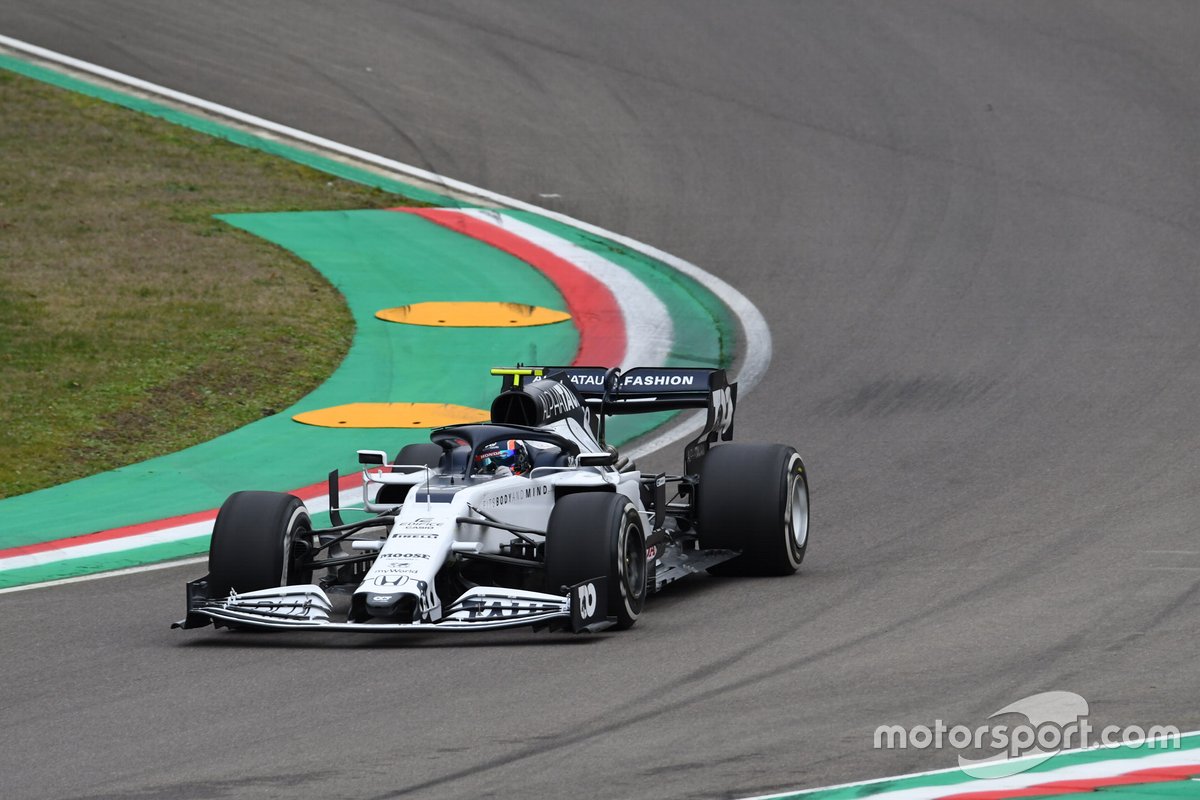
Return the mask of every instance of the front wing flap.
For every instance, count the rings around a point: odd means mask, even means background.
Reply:
[[[604,578],[596,578],[570,587],[567,596],[495,587],[473,587],[449,605],[440,619],[433,622],[394,623],[382,622],[341,622],[330,619],[334,607],[323,590],[317,585],[288,586],[243,593],[232,593],[229,597],[218,599],[198,598],[190,591],[187,618],[172,627],[196,627],[210,621],[242,627],[272,630],[300,630],[349,631],[363,633],[415,633],[441,631],[484,630],[527,626],[567,628],[575,632],[596,632],[611,626],[616,620],[604,616],[607,608]]]

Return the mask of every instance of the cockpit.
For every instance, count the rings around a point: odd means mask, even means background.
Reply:
[[[541,429],[518,426],[481,425],[445,428],[434,432],[432,439],[444,448],[439,464],[441,474],[465,477],[474,482],[481,478],[489,479],[516,476],[529,477],[533,470],[539,467],[564,467],[569,465],[571,456],[579,454],[579,445],[564,437]]]

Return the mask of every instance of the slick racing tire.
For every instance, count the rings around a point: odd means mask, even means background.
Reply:
[[[741,550],[740,556],[712,567],[707,571],[720,575],[787,575],[797,571],[807,551],[809,527],[809,497],[806,472],[802,460],[793,448],[777,444],[750,444],[732,443],[714,446],[703,460],[697,492],[697,526],[702,548]]]
[[[647,587],[647,566],[645,538],[640,518],[634,506],[624,495],[606,492],[585,492],[566,496],[556,502],[549,519],[545,549],[546,592],[560,593],[562,588],[602,576],[607,578],[608,616],[615,617],[617,629],[627,629],[635,623],[642,613]]]
[[[311,583],[312,573],[300,568],[311,552],[311,522],[304,504],[293,495],[273,492],[246,491],[232,494],[222,506],[217,516],[210,545],[208,589],[211,598],[224,598],[232,591],[241,593],[280,586]]]
[[[399,464],[423,465],[435,468],[439,465],[439,461],[444,451],[440,445],[433,443],[415,443],[406,445],[400,450],[394,463]],[[397,470],[405,473],[410,470]]]
[[[412,443],[404,446],[397,455],[394,464],[424,465],[432,468],[436,468],[444,451],[440,445],[432,443]],[[384,484],[379,489],[374,502],[381,505],[401,505],[405,500],[412,487],[412,485]],[[408,468],[394,468],[392,472],[410,473],[418,470]]]

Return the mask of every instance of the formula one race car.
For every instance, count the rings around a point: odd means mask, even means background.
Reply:
[[[731,444],[737,392],[721,369],[661,368],[521,367],[492,371],[504,379],[504,388],[491,405],[491,422],[434,429],[430,443],[406,445],[391,464],[385,451],[361,450],[365,519],[344,523],[338,506],[336,472],[330,475],[331,528],[314,529],[304,504],[291,494],[238,491],[225,502],[215,520],[207,576],[187,584],[187,617],[174,627],[335,630],[383,633],[487,629],[519,626],[584,631],[631,627],[640,617],[647,594],[690,573],[786,575],[798,570],[808,543],[808,479],[800,455],[787,445]],[[604,441],[605,421],[610,415],[707,408],[705,427],[685,448],[683,475],[643,474]]]

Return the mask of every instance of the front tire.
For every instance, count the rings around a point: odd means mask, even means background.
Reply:
[[[808,545],[809,497],[806,472],[801,458],[793,448],[776,444],[737,444],[720,445],[710,449],[701,467],[697,499],[697,525],[702,548],[740,550],[742,555],[708,569],[712,574],[785,575],[795,573],[804,559]]]
[[[210,546],[208,590],[210,598],[224,598],[232,591],[241,593],[287,585],[308,584],[312,579],[312,573],[301,568],[312,547],[312,524],[304,504],[293,495],[273,492],[248,491],[232,494],[221,507],[216,520]]]
[[[608,579],[608,616],[615,617],[617,629],[627,629],[636,623],[643,610],[647,586],[647,567],[645,538],[639,514],[634,506],[623,494],[588,492],[565,496],[556,502],[548,523],[545,556],[546,591],[559,594],[561,588],[602,576]]]

